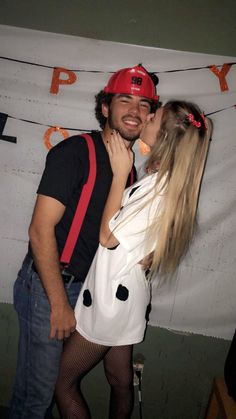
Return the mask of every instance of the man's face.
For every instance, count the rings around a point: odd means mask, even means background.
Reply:
[[[116,94],[113,98],[111,103],[109,107],[107,105],[103,105],[103,114],[108,118],[107,123],[110,129],[114,129],[118,131],[123,138],[128,141],[133,141],[139,138],[140,133],[143,126],[146,120],[147,116],[150,112],[150,102],[146,98],[137,96],[122,94]]]

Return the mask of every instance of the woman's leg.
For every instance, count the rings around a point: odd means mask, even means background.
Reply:
[[[60,369],[56,387],[56,398],[59,409],[63,419],[90,419],[91,417],[89,409],[80,389],[80,384],[83,377],[102,359],[109,349],[109,347],[104,346],[92,343],[83,338],[76,330],[66,343],[62,356]]]
[[[132,413],[134,400],[133,379],[132,353],[133,347],[131,344],[126,346],[122,346],[112,347],[106,354],[104,360],[104,368],[107,379],[111,387],[109,419],[129,419]]]

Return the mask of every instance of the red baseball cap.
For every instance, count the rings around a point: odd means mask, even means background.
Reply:
[[[104,89],[104,92],[108,93],[117,94],[125,94],[145,97],[146,98],[157,102],[159,97],[156,94],[156,88],[154,83],[151,77],[147,71],[140,65],[131,68],[127,68],[121,69],[112,75]]]

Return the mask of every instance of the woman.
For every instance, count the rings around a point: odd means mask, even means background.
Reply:
[[[149,118],[140,136],[152,149],[146,165],[148,175],[132,186],[124,191],[128,175],[132,166],[133,158],[132,152],[126,148],[120,136],[114,132],[107,147],[113,173],[113,180],[103,215],[100,233],[100,244],[77,303],[75,311],[77,322],[77,330],[67,342],[63,356],[56,391],[59,406],[63,418],[74,418],[87,419],[91,417],[86,403],[78,386],[84,375],[103,358],[107,377],[112,389],[109,419],[123,419],[130,418],[133,404],[132,381],[132,345],[143,340],[146,324],[146,314],[150,299],[150,281],[154,273],[168,275],[174,272],[187,249],[193,234],[200,186],[206,160],[211,132],[211,122],[207,122],[196,105],[181,101],[170,101]],[[120,369],[124,382],[124,386],[116,386],[112,381],[113,373],[106,368],[108,359],[114,370]],[[139,261],[145,260],[151,253],[152,257],[150,268],[146,273]]]

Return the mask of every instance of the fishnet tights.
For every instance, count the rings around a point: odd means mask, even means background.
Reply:
[[[132,349],[132,345],[112,347],[108,347],[89,342],[85,339],[76,331],[68,340],[66,344],[63,352],[59,374],[56,386],[56,397],[58,406],[63,419],[91,419],[91,415],[87,404],[82,394],[80,386],[82,378],[99,362],[103,359],[105,373],[111,388],[109,419],[130,419],[133,407],[133,390]]]

